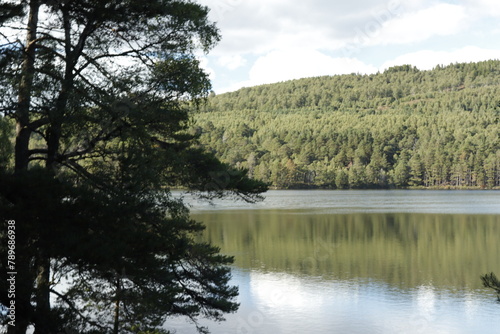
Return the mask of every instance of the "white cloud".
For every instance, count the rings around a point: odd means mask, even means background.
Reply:
[[[292,3],[282,0],[255,0],[251,1],[235,0],[200,0],[211,9],[211,16],[221,30],[222,40],[212,53],[217,56],[228,54],[253,54],[262,55],[272,50],[298,47],[327,50],[335,50],[350,42],[355,36],[357,30],[362,29],[366,23],[377,19],[381,14],[383,18],[392,18],[399,14],[404,9],[401,0],[358,0],[348,1],[312,0]]]
[[[443,36],[452,35],[464,30],[467,28],[467,18],[465,6],[442,3],[431,7],[414,12],[405,14],[399,17],[387,21],[380,25],[378,30],[370,29],[367,23],[364,31],[362,31],[365,45],[407,44],[426,40],[434,36]],[[376,28],[376,20],[371,24]]]
[[[500,8],[498,0],[462,0],[468,8],[468,12],[476,16],[483,16],[500,17]]]
[[[348,58],[334,58],[315,50],[307,49],[289,49],[285,50],[275,50],[257,59],[254,64],[249,73],[249,79],[241,82],[235,83],[222,91],[229,91],[238,89],[238,88],[302,78],[326,75],[357,73],[372,73],[378,71],[375,67],[364,63],[356,59]]]
[[[424,40],[437,35],[441,36],[450,35],[466,29],[466,6],[426,0],[365,0],[340,1],[313,0],[291,4],[283,0],[256,0],[252,1],[234,0],[200,0],[212,9],[212,17],[221,29],[222,41],[212,53],[218,56],[228,54],[264,54],[272,50],[298,47],[326,50],[335,50],[349,44],[380,45],[410,43]],[[488,4],[490,0],[479,0]]]
[[[218,58],[218,64],[230,70],[234,70],[245,65],[246,63],[246,59],[240,55],[225,55],[227,56],[222,56]]]
[[[216,80],[216,74],[214,70],[209,65],[210,62],[208,58],[205,56],[198,55],[198,60],[200,63],[200,68],[202,68],[208,75],[211,81],[213,81],[215,78]]]
[[[500,59],[500,50],[489,49],[485,49],[473,46],[468,46],[463,48],[452,51],[441,51],[423,50],[411,53],[408,53],[400,56],[383,64],[381,69],[383,70],[393,66],[407,64],[413,65],[422,70],[428,70],[433,68],[437,65],[448,65],[452,63],[473,62],[483,61],[493,59]]]

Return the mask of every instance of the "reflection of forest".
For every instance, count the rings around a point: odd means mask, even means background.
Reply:
[[[429,283],[439,287],[459,287],[478,288],[482,285],[478,275],[491,271],[500,271],[499,251],[500,215],[455,215],[433,214],[315,214],[309,211],[293,212],[278,210],[233,211],[200,213],[193,217],[208,224],[205,236],[208,241],[221,247],[224,253],[236,256],[235,264],[242,268],[281,272],[297,273],[338,279],[369,278],[381,280],[405,288],[410,288]]]

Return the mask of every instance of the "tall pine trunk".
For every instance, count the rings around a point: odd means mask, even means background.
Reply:
[[[121,292],[121,279],[118,274],[117,276],[116,287],[115,297],[114,318],[113,330],[112,334],[119,334],[120,322],[120,312]]]
[[[16,111],[15,165],[15,173],[19,174],[28,170],[29,160],[29,146],[31,133],[30,124],[30,108],[35,68],[37,31],[40,2],[37,0],[32,0],[29,4],[29,13],[27,25],[26,45],[24,50],[19,87],[18,100],[18,105]],[[16,326],[8,326],[8,334],[25,334],[29,325],[32,321],[32,316],[31,295],[33,291],[32,287],[33,285],[29,262],[30,262],[29,251],[20,246],[18,249],[18,259],[16,282],[18,289],[16,296]],[[22,226],[29,222],[19,222],[18,229],[19,233],[18,238],[19,241],[26,239],[28,231]]]
[[[23,56],[23,60],[19,87],[18,106],[16,113],[16,132],[15,155],[15,171],[18,173],[27,170],[29,161],[29,144],[31,132],[29,127],[30,121],[30,106],[35,68],[36,46],[38,18],[40,4],[38,0],[31,0],[29,7],[29,16],[27,26],[27,31],[26,44]]]
[[[41,248],[37,253],[36,264],[37,275],[36,280],[36,292],[35,297],[36,301],[35,320],[35,334],[47,334],[51,333],[50,328],[51,326],[50,319],[50,259]]]
[[[47,137],[47,148],[46,169],[55,177],[57,172],[58,156],[60,146],[62,122],[66,112],[68,97],[73,85],[73,72],[74,64],[73,54],[71,48],[71,25],[69,19],[68,12],[63,8],[63,16],[65,36],[65,52],[66,56],[65,63],[65,74],[62,82],[62,86],[56,101],[55,108],[49,116],[50,120],[46,135]],[[36,267],[37,271],[36,286],[36,293],[35,330],[34,334],[50,334],[52,325],[50,321],[51,310],[50,301],[50,264],[51,260],[50,255],[45,252],[46,244],[42,241],[36,257]]]

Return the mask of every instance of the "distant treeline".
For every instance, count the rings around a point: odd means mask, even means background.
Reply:
[[[390,68],[384,72],[370,75],[357,74],[309,78],[242,89],[234,92],[210,97],[205,110],[195,116],[196,122],[193,130],[200,135],[200,145],[215,152],[220,159],[235,166],[248,169],[251,176],[270,183],[276,188],[304,188],[315,187],[344,189],[351,188],[425,187],[482,188],[500,188],[500,61],[485,62],[439,66],[429,71],[421,71],[414,67],[407,65]]]

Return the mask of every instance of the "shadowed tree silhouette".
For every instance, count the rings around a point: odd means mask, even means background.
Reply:
[[[486,288],[490,288],[494,290],[497,294],[497,298],[499,302],[500,300],[500,282],[497,277],[492,271],[491,273],[481,276],[481,281],[482,279],[483,284]]]

